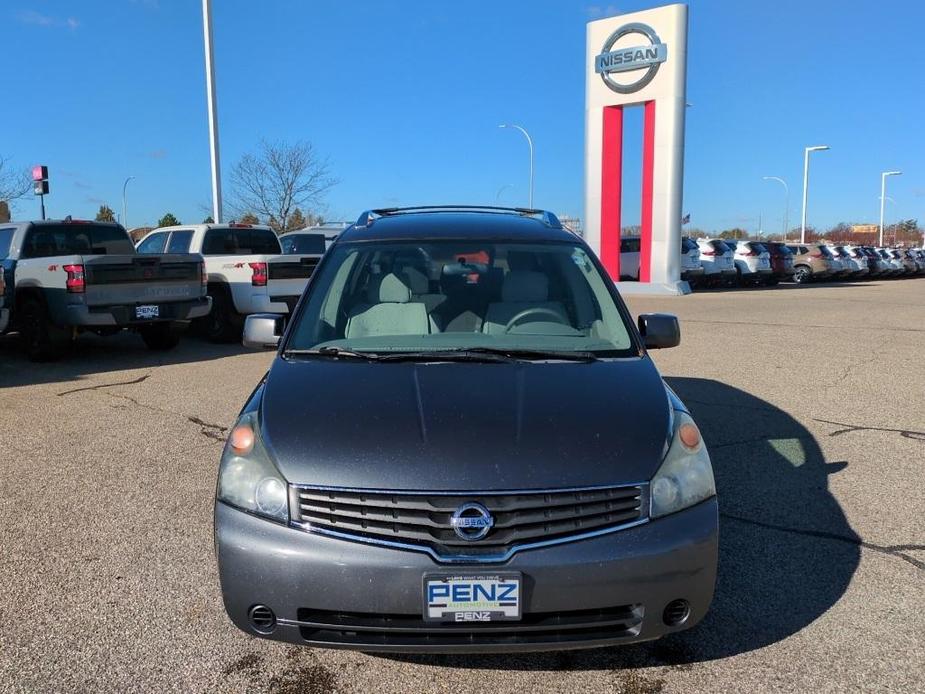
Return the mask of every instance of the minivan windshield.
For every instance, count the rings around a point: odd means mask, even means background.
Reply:
[[[627,323],[609,290],[610,283],[582,247],[576,244],[446,240],[337,243],[312,280],[302,309],[296,316],[283,353],[349,353],[516,352],[521,356],[534,352],[548,356],[582,354],[591,358],[628,356],[636,354]]]

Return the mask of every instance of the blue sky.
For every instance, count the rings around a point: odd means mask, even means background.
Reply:
[[[584,47],[586,21],[657,4],[633,0],[614,4],[557,0],[505,2],[349,2],[345,0],[214,0],[214,30],[223,170],[262,139],[309,139],[329,160],[340,183],[326,198],[328,219],[352,219],[366,207],[449,202],[527,204],[527,147],[521,135],[496,126],[508,121],[525,125],[536,141],[536,206],[583,217]],[[841,221],[877,220],[880,171],[900,168],[905,174],[889,181],[887,218],[925,217],[925,52],[922,48],[925,4],[910,0],[878,2],[692,0],[690,14],[687,136],[684,209],[701,228],[757,227],[759,213],[768,232],[780,229],[784,199],[783,188],[760,177],[777,174],[790,183],[790,226],[799,223],[803,146],[828,143],[833,150],[813,155],[809,223],[822,227]],[[207,213],[210,191],[200,2],[193,0],[3,0],[0,16],[4,39],[0,154],[21,167],[43,162],[50,167],[52,195],[46,200],[50,215],[92,216],[102,201],[120,212],[122,181],[130,174],[128,224],[152,223],[168,209],[185,221],[200,221]],[[642,117],[632,115],[629,128],[627,223],[638,217],[638,147]],[[38,206],[31,197],[17,205],[18,217],[37,216]]]

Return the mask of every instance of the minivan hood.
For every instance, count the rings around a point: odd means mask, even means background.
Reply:
[[[651,479],[665,454],[671,417],[665,386],[649,357],[583,363],[570,362],[466,363],[383,363],[312,359],[276,359],[265,383],[260,410],[262,437],[284,477],[291,483],[371,489],[447,491],[537,489],[637,483]]]

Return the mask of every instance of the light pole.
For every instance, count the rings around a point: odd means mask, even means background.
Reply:
[[[785,188],[785,211],[783,219],[783,235],[782,240],[786,242],[789,220],[789,187],[785,180],[776,176],[762,176],[763,180],[772,180],[780,183]]]
[[[130,176],[125,179],[123,186],[122,197],[122,223],[123,227],[127,230],[128,228],[127,224],[126,209],[127,211],[126,202],[126,189],[128,182],[134,179],[134,176]]]
[[[221,175],[220,173],[217,110],[215,87],[215,76],[213,62],[213,41],[211,11],[211,0],[202,0],[207,99],[210,142],[213,219],[216,224],[222,223]]]
[[[826,145],[806,147],[804,151],[804,168],[803,189],[802,210],[801,233],[801,244],[805,243],[805,234],[808,190],[808,178],[809,156],[810,152],[817,151],[821,151],[831,149]]]
[[[527,140],[529,148],[530,162],[529,191],[529,198],[528,207],[532,209],[533,205],[534,177],[534,148],[532,139],[528,132],[520,125],[512,124],[500,124],[498,128],[506,128],[510,127],[518,130],[524,135]]]
[[[886,182],[886,178],[889,176],[901,175],[902,171],[889,171],[881,173],[881,178],[880,214],[879,235],[879,246],[883,248],[884,207],[886,196],[885,190]]]

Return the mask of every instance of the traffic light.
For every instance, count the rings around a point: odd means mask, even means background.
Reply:
[[[34,185],[34,194],[40,196],[41,210],[41,219],[46,219],[45,215],[44,196],[49,193],[48,170],[47,166],[43,165],[37,165],[32,167],[32,177]]]

